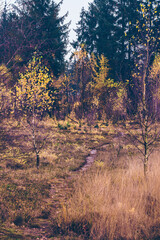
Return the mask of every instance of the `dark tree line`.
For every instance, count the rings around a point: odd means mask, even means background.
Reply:
[[[109,60],[109,64],[111,69],[109,76],[119,82],[124,82],[129,81],[128,88],[128,96],[132,103],[132,111],[137,110],[137,90],[135,80],[133,77],[133,72],[136,71],[136,66],[139,62],[140,58],[143,62],[143,56],[138,54],[141,50],[141,54],[145,54],[145,49],[143,44],[148,36],[152,35],[152,39],[149,40],[150,50],[155,53],[150,57],[149,68],[152,64],[155,56],[159,51],[160,12],[160,1],[150,0],[152,1],[144,0],[94,0],[89,6],[88,10],[82,9],[79,21],[75,30],[77,34],[77,39],[72,43],[74,48],[78,48],[80,43],[85,43],[88,53],[94,52],[96,56],[103,54]],[[146,19],[141,5],[144,5],[148,12],[148,25],[146,25]],[[150,29],[147,36],[147,31],[143,28]],[[142,44],[144,52],[140,48],[139,48]]]
[[[20,69],[23,65],[27,63],[31,58],[35,49],[39,51],[44,58],[45,62],[52,70],[55,76],[59,75],[64,71],[65,65],[65,56],[67,52],[68,29],[69,25],[64,23],[65,18],[66,19],[67,15],[60,17],[59,14],[60,8],[62,1],[57,4],[53,1],[49,0],[17,0],[16,5],[15,3],[9,11],[6,4],[1,15],[0,24],[0,64],[5,64],[7,67],[12,68],[13,72],[17,72],[16,68]]]
[[[159,1],[151,0],[152,1],[132,0],[94,0],[89,6],[88,10],[82,9],[80,17],[80,21],[78,22],[76,31],[77,35],[77,40],[73,41],[73,46],[77,48],[81,42],[86,44],[87,51],[96,53],[100,55],[103,54],[109,61],[112,71],[112,76],[118,80],[124,81],[129,78],[131,70],[133,70],[134,62],[134,56],[137,38],[141,37],[141,32],[138,32],[137,25],[138,20],[143,25],[145,20],[143,17],[143,12],[141,12],[141,5],[142,3],[148,6],[149,1],[150,3],[149,10],[151,27],[159,33],[159,27],[160,19],[159,15],[160,11],[160,6]],[[157,37],[156,33],[155,31],[155,37]]]

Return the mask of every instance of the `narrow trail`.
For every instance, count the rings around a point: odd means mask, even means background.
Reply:
[[[97,150],[96,149],[92,149],[94,150],[91,150],[89,154],[86,158],[85,164],[76,172],[82,172],[86,171],[90,166],[91,168],[92,163],[93,164],[97,154]]]
[[[58,212],[62,204],[65,204],[66,200],[67,202],[67,198],[64,193],[64,191],[66,194],[66,189],[68,193],[71,192],[72,188],[73,187],[69,187],[69,182],[70,182],[76,178],[76,176],[83,172],[87,171],[92,165],[94,162],[97,155],[98,151],[97,149],[92,149],[89,153],[85,160],[85,162],[83,166],[74,172],[75,173],[71,176],[57,183],[56,185],[54,184],[51,185],[50,194],[50,198],[52,202],[52,207],[55,212],[55,217],[58,208]],[[39,229],[39,238],[36,238],[40,240],[45,240],[50,239],[49,233],[50,229],[52,232],[51,227],[52,227],[48,220],[47,219],[41,222],[41,229]],[[55,195],[57,196],[56,198],[57,200],[55,201],[54,197]],[[65,191],[63,190],[65,189]],[[52,239],[54,239],[53,237]]]
[[[52,207],[52,212],[55,212],[55,218],[62,205],[67,201],[67,197],[66,192],[69,194],[72,190],[72,185],[70,185],[70,182],[74,181],[79,174],[87,171],[91,167],[95,160],[97,156],[99,150],[107,151],[107,149],[108,145],[112,142],[106,142],[100,146],[91,150],[90,151],[88,155],[85,159],[85,162],[83,166],[82,166],[73,173],[67,178],[63,179],[55,184],[51,184],[49,200]],[[28,229],[28,233],[33,233],[34,231],[37,232],[37,237],[34,239],[45,240],[50,239],[50,238],[54,239],[53,227],[53,223],[50,222],[49,219],[41,219],[40,229]],[[113,139],[114,144],[119,145],[119,139],[116,135]],[[56,236],[55,239],[57,239]]]

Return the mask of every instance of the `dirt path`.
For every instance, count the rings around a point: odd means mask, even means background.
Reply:
[[[68,195],[72,190],[72,184],[69,183],[73,181],[72,180],[76,179],[76,176],[83,172],[87,171],[92,165],[97,157],[98,151],[103,149],[105,152],[107,148],[109,143],[110,142],[107,143],[107,142],[100,146],[96,149],[92,149],[89,153],[85,160],[85,162],[83,166],[76,171],[69,177],[65,179],[60,179],[62,180],[56,183],[58,184],[53,184],[51,185],[49,201],[52,206],[52,215],[54,210],[55,214],[55,220],[56,218],[57,212],[58,212],[61,206],[61,204],[65,204],[65,203],[67,199],[66,192],[68,192]],[[34,231],[37,235],[35,239],[34,237],[32,239],[46,240],[51,238],[57,240],[56,236],[52,237],[57,234],[54,234],[53,226],[53,223],[48,219],[38,219],[41,221],[39,229],[27,229],[26,232],[27,235],[33,234],[34,235]],[[63,238],[59,238],[57,239],[62,239]],[[117,138],[113,139],[116,140],[116,139]],[[55,198],[56,195],[56,200]]]
[[[96,149],[92,149],[94,150],[91,150],[89,154],[86,158],[85,164],[81,167],[78,171],[82,172],[85,171],[90,167],[91,167],[91,166],[93,163],[97,154],[97,150]]]

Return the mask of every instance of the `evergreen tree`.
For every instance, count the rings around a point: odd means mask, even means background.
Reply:
[[[131,66],[133,62],[132,57],[132,53],[133,49],[131,46],[131,37],[134,31],[135,36],[135,28],[136,20],[138,17],[138,11],[137,13],[138,4],[137,0],[104,0],[106,1],[99,0],[95,0],[89,4],[88,12],[82,9],[81,18],[77,25],[76,34],[77,32],[77,40],[73,44],[74,47],[76,47],[81,43],[85,43],[88,51],[96,53],[98,55],[104,54],[105,58],[106,56],[109,61],[109,65],[111,66],[111,74],[113,78],[124,81],[128,78]]]
[[[13,66],[13,61],[15,65],[15,57],[20,56],[21,62],[18,64],[22,66],[28,62],[36,48],[42,55],[44,60],[53,71],[56,76],[63,72],[65,65],[65,58],[68,36],[68,24],[64,24],[64,21],[67,15],[60,17],[59,16],[60,7],[62,3],[62,1],[58,4],[51,0],[17,0],[17,4],[13,6],[13,9],[7,13],[5,8],[1,16],[1,20],[0,33],[1,33],[0,40],[1,44],[0,46],[0,50],[9,51],[5,53],[5,60],[2,53],[0,57],[1,61],[9,64]],[[7,37],[7,41],[5,40]]]
[[[23,26],[25,29],[24,23],[27,27],[26,31],[27,30],[31,31],[28,41],[32,43],[29,47],[30,47],[32,52],[32,48],[36,47],[42,54],[54,71],[55,75],[57,75],[64,70],[64,57],[66,53],[67,40],[68,32],[68,24],[65,25],[64,22],[66,15],[62,17],[59,17],[60,8],[62,1],[58,4],[55,4],[55,2],[50,0],[38,0],[26,1],[22,0],[19,4],[19,11],[22,22],[24,22]]]
[[[76,40],[73,44],[74,47],[80,46],[78,45],[81,44],[85,43],[87,51],[91,53],[92,52],[96,53],[97,55],[101,55],[102,53],[109,59],[111,67],[112,65],[112,60],[114,59],[114,55],[116,51],[116,44],[114,36],[115,30],[114,21],[115,23],[115,18],[113,12],[114,4],[114,0],[104,0],[106,1],[99,0],[95,0],[94,2],[89,4],[89,8],[88,11],[84,11],[84,9],[82,9],[81,14],[81,18],[77,25],[76,34],[77,32],[77,42]]]

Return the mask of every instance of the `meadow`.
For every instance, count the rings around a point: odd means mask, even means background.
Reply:
[[[121,130],[120,126],[109,123],[98,123],[93,126],[88,126],[86,122],[82,122],[81,127],[76,123],[70,120],[66,121],[59,121],[48,119],[39,122],[36,129],[37,144],[41,146],[39,155],[40,157],[40,166],[38,170],[36,167],[36,157],[33,149],[31,129],[23,120],[21,122],[12,119],[1,122],[0,127],[0,160],[0,239],[62,239],[69,240],[73,239],[77,240],[90,239],[100,240],[127,239],[160,239],[160,195],[159,191],[160,187],[159,170],[160,160],[158,146],[150,157],[148,174],[146,179],[143,172],[143,166],[140,154],[133,145],[120,134]],[[83,171],[81,171],[82,167],[86,164],[87,157],[92,149],[98,150],[93,164]]]

